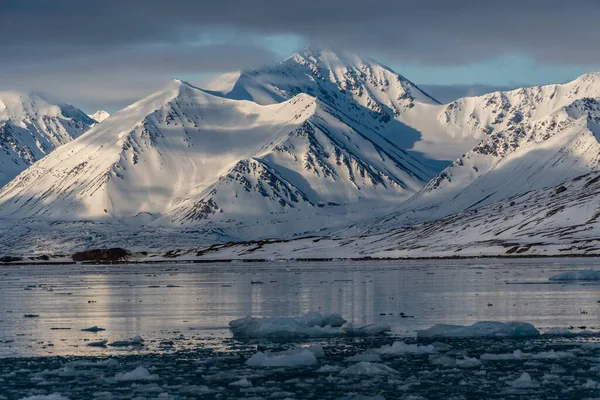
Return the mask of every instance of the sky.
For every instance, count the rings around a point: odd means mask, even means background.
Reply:
[[[501,2],[476,0],[395,0],[168,0],[0,0],[0,89],[44,92],[91,112],[99,108],[114,111],[159,89],[174,77],[199,82],[217,73],[253,68],[281,60],[307,45],[326,47],[371,57],[387,65],[444,101],[464,95],[479,94],[492,90],[539,84],[566,82],[586,72],[600,69],[600,57],[597,40],[600,35],[600,3],[596,0],[505,0]]]

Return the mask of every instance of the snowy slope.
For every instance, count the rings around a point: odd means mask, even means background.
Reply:
[[[564,182],[557,187],[535,190],[467,211],[455,214],[430,222],[392,229],[383,233],[297,239],[286,241],[276,240],[245,243],[216,244],[171,253],[182,259],[294,259],[315,258],[334,259],[371,257],[377,258],[455,257],[500,256],[539,256],[600,255],[600,172],[593,172]]]
[[[57,147],[79,136],[88,129],[94,122],[86,114],[72,106],[64,104],[55,104],[36,94],[26,94],[14,92],[0,92],[0,187],[5,184],[29,166],[49,153]]]
[[[450,128],[459,131],[487,132],[488,137],[458,159],[424,187],[418,194],[400,207],[399,211],[378,222],[382,229],[388,229],[390,225],[412,223],[438,218],[535,189],[554,186],[565,180],[597,170],[600,165],[600,74],[587,74],[565,85],[553,85],[492,94],[476,98],[461,99],[449,105],[443,115]]]
[[[182,82],[174,81],[168,88],[124,109],[72,142],[58,149],[17,177],[0,191],[0,216],[8,218],[48,218],[58,220],[108,220],[132,223],[197,224],[231,231],[231,238],[252,238],[267,235],[288,235],[327,226],[322,216],[333,218],[340,224],[365,215],[373,208],[393,205],[411,196],[433,176],[433,172],[369,128],[347,118],[311,96],[299,95],[286,102],[264,106],[251,102],[221,98]],[[264,224],[264,229],[254,229],[257,222]]]
[[[103,121],[109,117],[110,115],[107,111],[101,110],[99,110],[94,113],[87,116],[91,117],[90,118],[98,122],[99,123]]]

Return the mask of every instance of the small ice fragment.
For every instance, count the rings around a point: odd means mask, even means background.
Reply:
[[[92,332],[97,333],[95,332],[105,331],[105,329],[97,326],[94,326],[92,327],[81,329],[81,331],[88,332]]]
[[[321,373],[333,373],[342,371],[344,368],[340,366],[325,365],[318,369],[316,372]]]
[[[36,395],[22,398],[21,400],[70,400],[66,397],[65,397],[58,393],[52,393],[54,394],[44,395]]]
[[[522,359],[524,354],[521,350],[517,349],[511,353],[499,354],[495,354],[485,353],[480,356],[480,359],[486,361],[498,361],[517,360]]]
[[[456,365],[456,359],[452,357],[445,355],[430,355],[429,358],[429,362],[434,365],[452,367]]]
[[[380,348],[373,350],[379,354],[384,355],[394,356],[408,354],[431,354],[436,352],[436,348],[432,345],[423,346],[415,344],[407,344],[401,341],[397,341],[390,345],[385,345]]]
[[[92,347],[105,347],[108,342],[108,340],[99,340],[101,341],[92,342],[88,343],[87,346]]]
[[[445,337],[452,337],[456,338],[461,337],[520,337],[535,336],[539,335],[539,331],[530,323],[516,321],[503,323],[504,322],[483,321],[485,322],[478,322],[470,326],[452,325],[438,324],[428,329],[417,331],[417,337],[422,338]]]
[[[369,376],[378,375],[386,375],[397,374],[397,371],[383,364],[378,363],[366,362],[360,362],[345,369],[340,372],[341,375],[365,375]]]
[[[150,374],[150,373],[145,367],[139,366],[132,371],[123,373],[118,373],[115,375],[115,379],[120,382],[135,381],[155,381],[159,379],[158,375],[154,374]]]
[[[318,361],[314,353],[306,349],[297,349],[299,350],[294,350],[276,353],[265,352],[267,353],[258,352],[250,357],[246,362],[246,365],[253,367],[301,367],[317,365]]]
[[[598,382],[591,379],[587,379],[586,383],[584,384],[583,388],[588,389],[598,389],[600,388],[600,384]]]
[[[324,351],[322,346],[318,344],[313,344],[309,346],[306,349],[314,354],[316,358],[324,358],[325,356]]]
[[[481,362],[477,359],[475,358],[465,357],[461,359],[456,359],[456,364],[458,367],[465,368],[472,368],[477,367],[481,365]]]
[[[252,383],[246,378],[243,378],[239,380],[231,383],[230,382],[229,386],[234,386],[247,388],[248,387],[252,387]]]
[[[515,380],[508,383],[511,385],[511,386],[518,389],[537,388],[540,386],[538,382],[532,379],[530,375],[526,372],[523,372],[521,376]]]

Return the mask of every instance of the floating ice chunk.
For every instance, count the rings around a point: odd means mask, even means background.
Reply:
[[[306,349],[314,354],[316,358],[324,358],[325,356],[324,351],[322,346],[318,344],[313,344],[307,347],[306,348]]]
[[[105,329],[97,326],[94,326],[92,327],[81,329],[81,331],[88,332],[92,332],[97,333],[95,332],[105,331]]]
[[[430,355],[429,358],[429,362],[434,365],[452,367],[456,365],[456,359],[452,357],[445,355]]]
[[[577,271],[568,271],[564,272],[554,275],[549,278],[550,281],[576,281],[580,280],[583,281],[596,281],[600,280],[600,270],[581,270]]]
[[[481,355],[479,359],[486,361],[507,361],[527,359],[541,360],[568,358],[574,357],[574,354],[572,352],[560,351],[556,351],[552,350],[544,352],[536,353],[525,353],[518,349],[512,352],[514,353],[498,354],[494,354],[486,353]]]
[[[346,363],[347,362],[380,362],[382,361],[380,355],[372,351],[366,351],[366,352],[345,358]]]
[[[340,372],[341,375],[365,375],[369,376],[380,375],[386,375],[397,374],[397,371],[383,364],[378,363],[366,362],[360,362],[345,369]]]
[[[297,317],[284,317],[262,318],[247,317],[230,321],[229,326],[235,338],[288,338],[311,337],[326,337],[335,336],[340,334],[340,327],[347,322],[338,314],[323,315],[317,312],[313,312]]]
[[[498,361],[515,360],[519,360],[523,358],[523,354],[522,351],[517,349],[518,350],[513,351],[513,353],[497,354],[485,353],[480,356],[480,359],[486,361]]]
[[[390,345],[385,345],[379,348],[374,350],[377,353],[383,355],[392,355],[390,356],[409,354],[431,354],[436,352],[436,348],[432,345],[425,346],[414,344],[407,344],[401,341],[397,341]]]
[[[317,365],[318,361],[314,353],[306,349],[297,349],[299,350],[294,350],[276,353],[265,352],[267,353],[259,352],[253,355],[246,361],[246,365],[253,367],[301,367]]]
[[[342,371],[344,368],[340,366],[325,365],[318,369],[316,372],[321,373],[333,373]]]
[[[140,336],[134,336],[134,337],[128,340],[120,341],[116,341],[109,344],[109,346],[116,347],[140,346],[142,346],[144,341]]]
[[[523,372],[521,376],[515,380],[508,383],[514,388],[521,389],[533,388],[537,388],[540,386],[538,382],[532,379],[530,375],[526,372]]]
[[[461,359],[456,359],[456,364],[458,367],[465,368],[473,368],[477,367],[481,365],[481,362],[477,359],[475,358],[465,357]]]
[[[54,394],[44,395],[38,395],[27,397],[22,398],[21,400],[70,400],[66,397],[65,397],[58,393],[52,393]]]
[[[132,371],[123,373],[117,373],[114,379],[120,382],[133,381],[155,381],[159,379],[158,375],[152,374],[145,368],[141,366],[139,366]]]
[[[591,379],[588,379],[584,385],[583,384],[583,388],[588,389],[599,389],[600,387],[600,383]]]
[[[243,387],[245,388],[252,387],[252,384],[247,378],[243,378],[239,380],[231,383],[230,382],[229,386]]]
[[[386,324],[373,324],[360,327],[355,327],[351,324],[346,322],[339,314],[333,314],[327,315],[316,312],[312,312],[305,315],[297,317],[261,318],[247,317],[231,321],[229,325],[234,337],[239,339],[244,338],[275,338],[280,339],[285,338],[292,339],[296,338],[319,337],[348,336],[368,336],[380,334],[391,330],[391,326]]]
[[[452,325],[438,324],[428,329],[417,331],[417,337],[421,338],[444,337],[492,337],[496,336],[503,337],[522,337],[539,335],[539,332],[532,324],[524,322],[489,322],[478,322],[470,326]]]

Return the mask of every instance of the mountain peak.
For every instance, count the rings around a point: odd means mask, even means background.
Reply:
[[[88,114],[90,115],[88,116],[99,123],[103,121],[109,117],[110,115],[107,111],[103,110],[99,110],[92,114]]]

